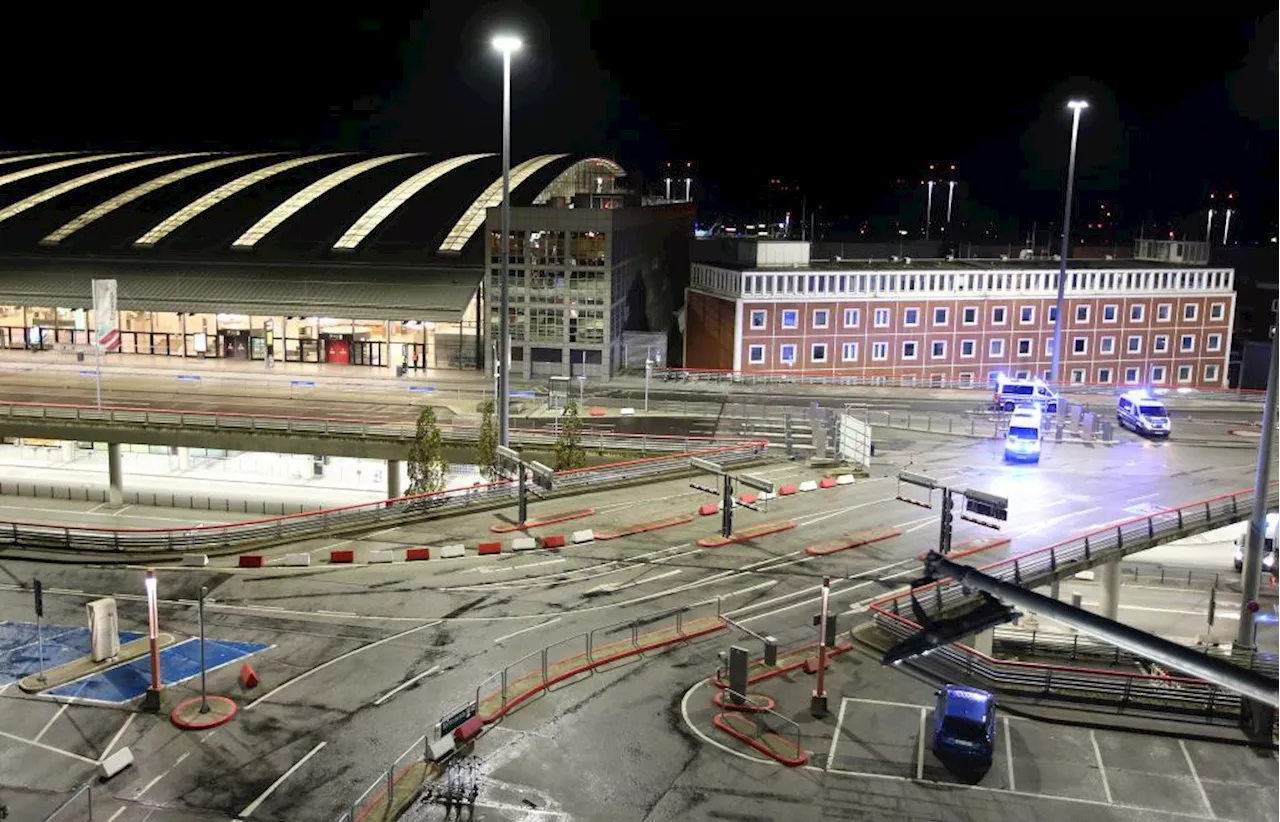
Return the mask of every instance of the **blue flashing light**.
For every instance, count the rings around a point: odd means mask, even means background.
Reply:
[[[1137,389],[1126,392],[1125,397],[1135,401],[1146,400],[1152,399],[1150,392],[1146,388],[1142,389]]]

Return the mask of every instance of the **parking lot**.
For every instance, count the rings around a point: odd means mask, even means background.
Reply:
[[[813,763],[836,775],[909,779],[981,791],[992,791],[1208,819],[1273,820],[1279,799],[1276,752],[1197,740],[1060,725],[1001,714],[998,719],[995,756],[991,768],[982,775],[960,776],[952,773],[931,751],[932,706],[846,697],[840,705],[836,731],[828,751],[814,757]]]

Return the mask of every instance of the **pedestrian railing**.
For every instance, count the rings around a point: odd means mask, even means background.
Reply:
[[[424,733],[408,747],[401,755],[376,777],[349,807],[337,818],[337,822],[395,822],[406,806],[413,801],[425,783],[436,775],[431,769],[428,736]]]
[[[51,551],[81,551],[115,553],[139,552],[148,554],[223,553],[299,540],[319,535],[352,532],[404,523],[475,507],[507,504],[514,501],[518,486],[513,481],[503,480],[473,487],[235,523],[184,528],[142,529],[108,528],[22,521],[0,521],[0,546]],[[646,478],[688,470],[689,458],[695,455],[730,464],[756,459],[766,452],[768,442],[761,440],[705,440],[696,450],[555,473],[554,493]]]
[[[995,658],[957,642],[931,651],[921,662],[941,672],[981,679],[1001,688],[1084,699],[1119,701],[1122,706],[1137,703],[1178,710],[1205,712],[1235,711],[1239,698],[1216,685],[1195,679],[1153,676],[1107,669],[1060,666]],[[1249,518],[1255,493],[1249,488],[1124,521],[1039,549],[1022,553],[979,567],[984,573],[1027,588],[1036,588],[1102,563],[1163,543]],[[919,633],[921,626],[913,620],[912,595],[926,612],[937,617],[964,607],[974,599],[974,593],[948,578],[913,590],[895,592],[870,604],[876,625],[892,637],[903,638]],[[1269,507],[1277,506],[1277,483],[1272,483],[1267,493]],[[1234,661],[1253,667],[1261,660],[1255,658]],[[1176,685],[1176,698],[1168,693]]]

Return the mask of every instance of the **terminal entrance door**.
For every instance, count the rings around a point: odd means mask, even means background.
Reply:
[[[220,331],[219,335],[221,343],[219,348],[223,358],[245,360],[249,359],[250,349],[250,342],[249,331],[232,330],[234,331]]]
[[[349,338],[341,337],[324,337],[322,341],[323,345],[323,362],[339,364],[351,364],[351,350],[352,344]]]
[[[364,340],[356,340],[351,343],[351,363],[356,365],[379,366],[383,364],[383,355],[384,343]]]

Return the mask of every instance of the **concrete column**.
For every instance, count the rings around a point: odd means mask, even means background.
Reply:
[[[988,656],[993,656],[994,638],[994,629],[988,629],[972,636],[968,644],[975,650]]]
[[[69,462],[75,460],[75,441],[65,440],[60,442],[61,450],[61,455],[64,460]]]
[[[1055,600],[1060,600],[1060,581],[1056,579],[1051,582],[1049,596]]]
[[[120,447],[120,443],[108,443],[108,452],[109,489],[108,504],[117,507],[123,505],[123,484]]]
[[[185,471],[190,469],[191,465],[189,447],[179,446],[177,448],[178,466],[179,470]]]
[[[1117,618],[1120,595],[1120,559],[1116,557],[1107,561],[1098,567],[1101,574],[1101,586],[1100,603],[1102,616],[1113,620]]]
[[[389,459],[386,463],[387,489],[387,495],[388,499],[398,498],[402,496],[401,483],[401,461]]]

